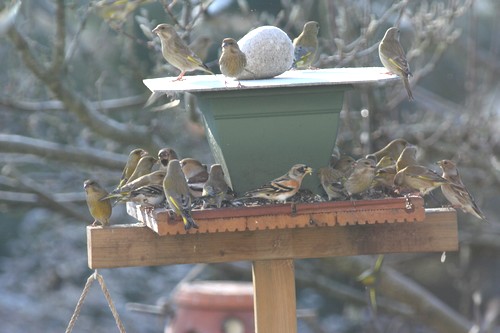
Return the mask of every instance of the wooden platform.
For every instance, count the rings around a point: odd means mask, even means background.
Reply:
[[[307,204],[269,206],[196,211],[192,214],[201,229],[185,232],[181,220],[171,219],[166,211],[148,213],[137,207],[129,206],[129,213],[145,223],[129,225],[116,225],[109,227],[87,227],[88,250],[88,263],[90,268],[106,268],[194,263],[209,263],[247,260],[251,261],[277,259],[307,258],[401,252],[430,252],[455,251],[458,247],[458,238],[455,209],[424,209],[422,197],[411,197],[408,201],[404,198],[345,202],[331,202]]]

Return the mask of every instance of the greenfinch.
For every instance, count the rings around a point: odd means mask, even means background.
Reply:
[[[324,190],[328,197],[329,201],[337,199],[344,199],[346,196],[343,183],[344,183],[345,179],[344,173],[329,166],[328,167],[320,168],[318,171],[318,175],[322,186]]]
[[[136,168],[132,174],[129,178],[125,185],[126,185],[134,181],[140,177],[146,175],[150,173],[154,165],[157,161],[156,160],[153,156],[148,155],[143,157],[142,157],[137,164]]]
[[[374,160],[365,158],[362,158],[357,160],[354,164],[354,168],[352,172],[345,182],[344,185],[348,195],[351,197],[356,194],[359,194],[368,190],[370,187],[375,177],[376,165]]]
[[[374,157],[376,161],[380,161],[384,156],[389,156],[395,160],[397,160],[404,149],[409,143],[405,140],[401,138],[396,139],[390,142],[384,147],[378,151],[375,152],[367,155],[366,158],[369,158]]]
[[[226,182],[224,178],[224,173],[221,164],[213,164],[210,169],[208,180],[206,182],[203,187],[202,197],[206,200],[204,202],[203,209],[210,205],[214,205],[218,208],[221,208],[223,202],[232,200],[235,196],[233,191]]]
[[[182,218],[185,230],[188,230],[194,228],[198,229],[198,226],[191,215],[191,197],[186,179],[178,159],[173,159],[168,163],[167,172],[163,182],[163,188],[165,196],[170,208],[174,211],[174,213]]]
[[[487,221],[487,220],[484,214],[477,205],[473,197],[465,186],[462,181],[455,163],[449,160],[442,160],[437,162],[443,171],[442,176],[445,179],[449,181],[449,183],[443,184],[441,186],[442,193],[454,208],[460,208],[465,213],[469,213],[480,219]]]
[[[173,159],[179,159],[177,154],[174,149],[170,148],[164,148],[158,151],[158,160],[160,164],[160,170],[164,170],[166,171],[169,161]]]
[[[343,154],[345,155],[341,155],[339,160],[332,166],[334,169],[339,171],[343,173],[344,177],[348,177],[351,174],[355,160],[351,156],[347,155]]]
[[[221,72],[226,78],[233,78],[237,79],[242,72],[244,71],[247,64],[247,60],[245,55],[240,49],[235,39],[229,38],[225,38],[222,43],[222,51],[221,55],[219,59],[219,64]],[[241,85],[238,81],[238,86],[242,86]],[[227,81],[225,81],[225,82],[227,86]]]
[[[166,174],[166,170],[157,170],[145,175],[138,178],[130,182],[123,186],[119,189],[113,191],[105,197],[105,199],[116,198],[123,202],[128,200],[120,200],[125,197],[129,197],[131,191],[133,191],[141,187],[151,185],[161,185]]]
[[[442,177],[432,170],[426,167],[418,165],[410,165],[399,171],[397,173],[394,178],[394,185],[401,187],[405,187],[410,189],[419,191],[420,195],[424,196],[431,191],[436,188],[440,186],[448,183],[448,181]]]
[[[396,27],[391,27],[386,32],[379,45],[379,57],[383,65],[388,71],[401,77],[403,81],[409,100],[414,100],[410,86],[408,77],[412,75],[406,57],[405,53],[400,43],[399,38],[400,30]]]
[[[299,69],[311,68],[312,65],[316,59],[318,48],[318,38],[319,26],[318,22],[314,21],[310,21],[304,24],[303,30],[299,36],[293,40],[294,52],[294,62],[293,67]]]
[[[197,70],[201,70],[210,74],[214,74],[186,44],[177,33],[172,25],[166,24],[159,24],[152,32],[157,34],[160,37],[162,53],[166,61],[181,71],[181,72],[174,81],[182,80],[186,72]]]
[[[377,162],[376,166],[377,170],[380,169],[391,166],[395,165],[396,164],[396,160],[389,156],[384,156]]]
[[[109,199],[104,199],[109,193],[103,188],[94,180],[89,179],[84,182],[84,189],[86,193],[86,200],[88,207],[90,213],[94,219],[92,226],[94,226],[98,223],[104,226],[109,225],[109,219],[111,215],[112,211],[112,207],[111,203]]]
[[[391,165],[386,167],[382,168],[376,170],[373,186],[374,188],[381,187],[382,189],[386,189],[388,190],[393,188],[394,184],[394,178],[397,172],[396,167],[395,165]]]
[[[207,170],[207,166],[199,161],[193,158],[185,158],[180,161],[181,167],[187,181],[190,193],[193,198],[198,198],[202,196],[203,188],[204,185],[208,179],[209,175]]]
[[[141,158],[147,155],[146,151],[142,149],[133,149],[129,154],[126,164],[122,173],[122,174],[119,185],[118,184],[117,189],[121,188],[128,180],[133,173],[138,163]]]
[[[409,145],[404,148],[396,162],[396,170],[399,171],[410,165],[416,165],[417,163],[416,157],[417,155],[417,147],[413,145]]]
[[[296,164],[284,175],[275,179],[259,188],[249,191],[244,194],[244,197],[251,198],[260,198],[268,200],[276,201],[285,203],[287,199],[288,199],[294,195],[299,191],[303,177],[308,174],[312,174],[312,168],[302,164]]]

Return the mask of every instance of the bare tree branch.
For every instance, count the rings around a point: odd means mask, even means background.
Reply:
[[[53,56],[51,69],[48,71],[51,73],[58,76],[61,75],[65,64],[65,50],[66,42],[65,44],[66,34],[66,22],[65,7],[64,0],[56,0],[56,32],[54,40]]]
[[[65,111],[66,109],[65,105],[60,100],[36,101],[26,101],[15,99],[5,99],[0,101],[0,105],[16,109],[16,111],[26,111],[30,112],[45,111]],[[137,95],[120,98],[97,101],[93,101],[89,102],[93,108],[108,111],[119,111],[127,108],[136,107],[142,107],[147,99],[145,95]]]
[[[98,166],[118,170],[122,170],[126,160],[126,156],[91,148],[80,148],[64,145],[42,140],[19,135],[4,134],[0,134],[0,151],[3,152],[17,153],[22,152],[26,154],[31,154],[58,161],[68,162],[89,165]]]
[[[76,92],[68,88],[58,76],[54,76],[53,72],[41,70],[42,66],[38,63],[33,55],[25,38],[19,33],[14,26],[8,32],[9,37],[19,52],[26,65],[51,91],[66,107],[67,109],[75,114],[81,122],[103,136],[125,143],[158,148],[154,138],[148,127],[130,124],[123,124],[112,119],[99,112],[92,104]]]

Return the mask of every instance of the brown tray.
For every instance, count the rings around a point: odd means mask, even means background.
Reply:
[[[309,203],[285,204],[267,205],[251,207],[237,207],[214,209],[192,210],[192,216],[199,226],[199,229],[190,229],[188,233],[210,233],[239,231],[294,228],[303,228],[323,226],[337,226],[405,222],[420,222],[425,220],[424,200],[419,196],[410,196],[408,197],[367,200]],[[166,209],[149,210],[132,203],[127,203],[127,213],[146,225],[160,236],[169,235],[185,234],[184,225],[179,217],[172,218]]]

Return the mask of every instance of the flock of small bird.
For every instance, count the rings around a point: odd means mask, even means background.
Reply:
[[[172,25],[164,23],[151,30],[160,37],[162,53],[167,62],[182,71],[174,81],[182,80],[186,72],[198,70],[214,74],[180,37]],[[379,56],[383,65],[388,71],[401,77],[408,95],[409,101],[413,99],[408,77],[412,75],[403,49],[399,41],[399,28],[391,27],[386,32],[379,45]],[[318,40],[319,24],[315,21],[310,21],[304,24],[303,30],[299,36],[293,40],[294,52],[294,62],[292,68],[299,69],[313,68],[312,65],[316,59],[318,52]],[[220,70],[225,78],[237,79],[245,71],[252,73],[247,67],[246,55],[240,50],[237,41],[231,38],[225,38],[222,43],[222,51],[219,61]],[[242,86],[238,80],[238,87]]]
[[[166,207],[182,218],[186,230],[199,227],[190,214],[195,202],[202,203],[201,208],[215,207],[220,208],[224,205],[240,205],[249,199],[263,199],[269,202],[285,202],[299,192],[304,176],[313,174],[313,169],[305,164],[296,164],[285,174],[254,190],[248,191],[240,199],[225,181],[223,169],[220,164],[213,164],[210,168],[193,158],[180,159],[172,147],[159,150],[157,159],[142,149],[136,149],[130,152],[119,183],[115,189],[109,193],[94,180],[85,180],[84,185],[87,203],[95,224],[108,225],[113,206],[117,203],[133,202],[147,209]],[[352,200],[358,198],[373,197],[372,192],[383,193],[389,196],[401,196],[416,192],[423,197],[437,187],[441,187],[442,193],[452,206],[486,221],[486,217],[481,211],[462,181],[455,163],[450,160],[443,160],[436,162],[442,170],[441,175],[429,168],[418,164],[417,157],[418,148],[403,139],[395,139],[378,151],[356,160],[348,155],[333,154],[328,166],[319,169],[317,173],[328,200]]]
[[[84,185],[89,211],[95,220],[93,224],[108,225],[113,205],[117,203],[133,202],[148,208],[167,207],[182,218],[186,230],[199,227],[191,216],[192,204],[201,200],[203,209],[212,206],[219,208],[225,203],[233,204],[251,198],[263,199],[272,202],[285,202],[298,193],[304,177],[313,173],[313,169],[304,164],[296,164],[285,174],[254,190],[245,193],[241,198],[237,198],[234,192],[225,181],[222,166],[214,163],[210,168],[193,158],[180,159],[173,149],[165,148],[158,151],[158,160],[142,149],[136,149],[131,152],[117,187],[110,194],[94,180],[85,180]],[[392,196],[399,196],[414,192],[424,196],[437,187],[441,187],[443,194],[452,206],[483,220],[486,218],[461,180],[455,163],[449,160],[442,160],[436,163],[442,168],[442,176],[417,162],[417,147],[402,139],[396,139],[380,150],[357,160],[347,155],[333,154],[329,166],[319,169],[317,173],[328,200],[351,200],[376,191]],[[152,31],[160,37],[163,57],[182,72],[174,81],[182,80],[186,72],[200,70],[214,74],[183,41],[170,24],[160,24]],[[405,54],[399,42],[399,28],[390,27],[379,45],[379,58],[386,69],[402,78],[409,99],[413,100],[408,78],[411,74]],[[319,25],[315,20],[305,23],[302,33],[292,41],[295,50],[293,67],[297,69],[311,68],[317,54]],[[233,38],[224,38],[222,45],[222,53],[219,60],[220,70],[226,78],[237,78],[246,68],[247,58]]]

